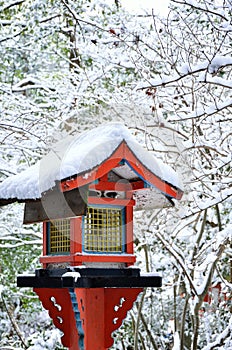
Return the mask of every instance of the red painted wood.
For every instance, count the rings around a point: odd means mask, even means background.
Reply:
[[[136,259],[134,255],[130,255],[122,254],[118,255],[110,254],[112,255],[100,254],[85,254],[83,255],[79,255],[81,256],[76,255],[73,257],[73,261],[78,264],[81,264],[86,262],[91,263],[97,262],[110,263],[124,263],[130,265],[135,263]]]
[[[221,298],[220,298],[223,294],[223,292],[221,296],[221,283],[216,284],[218,285],[210,286],[208,292],[205,296],[203,301],[208,303],[211,304],[212,302],[213,301],[218,304]],[[222,297],[222,300],[226,300]],[[215,299],[217,300],[214,300]]]
[[[129,183],[124,183],[119,181],[117,182],[102,181],[102,179],[99,179],[99,183],[97,184],[90,184],[89,188],[92,189],[100,190],[105,191],[103,190],[120,191],[130,191],[132,188],[132,184],[128,182]]]
[[[183,192],[177,189],[176,189],[164,181],[154,174],[148,169],[139,161],[138,160],[131,150],[125,145],[126,150],[126,154],[125,158],[129,163],[130,165],[141,177],[154,186],[162,192],[172,197],[177,199],[181,199]]]
[[[127,206],[126,209],[126,251],[128,254],[132,254],[134,253],[133,242],[133,207],[131,206]]]
[[[128,312],[132,307],[138,295],[144,289],[140,288],[107,288],[85,289],[81,288],[75,290],[79,307],[80,315],[85,335],[84,339],[85,349],[88,350],[94,349],[95,350],[108,350],[113,344],[112,332],[118,329],[121,325]]]
[[[136,301],[137,297],[143,290],[142,288],[104,288],[105,296],[104,312],[105,322],[105,343],[104,345],[106,349],[110,348],[113,344],[112,333],[116,330],[121,326],[123,321],[126,317],[129,310],[133,307],[133,303]]]
[[[77,218],[72,218],[70,221],[70,251],[71,255],[77,253],[81,253],[82,251],[82,218],[80,217],[75,217]]]
[[[181,199],[183,192],[180,190],[175,188],[170,184],[167,183],[154,174],[141,163],[129,148],[125,142],[123,141],[114,153],[106,161],[90,171],[87,176],[78,176],[74,179],[66,180],[61,183],[61,190],[65,192],[78,187],[91,183],[100,178],[106,174],[115,167],[117,167],[122,159],[125,159],[136,172],[144,179],[161,191],[166,194],[172,197],[177,199]]]
[[[78,335],[76,326],[76,322],[74,314],[72,307],[70,295],[68,289],[38,288],[34,288],[34,290],[37,294],[44,307],[49,313],[49,315],[52,319],[55,326],[63,332],[61,339],[63,345],[71,350],[79,350],[78,343],[79,336]]]
[[[90,349],[99,350],[104,350],[104,292],[104,288],[100,288],[88,289],[81,288],[79,289],[75,289],[78,305],[79,305],[80,317],[82,321],[82,326],[85,334],[84,339],[84,349],[86,350]]]
[[[112,333],[120,327],[128,312],[132,307],[138,295],[144,289],[140,288],[95,288],[91,289],[77,288],[75,290],[80,318],[84,332],[84,350],[108,350],[113,344]],[[38,288],[33,289],[38,295],[45,309],[47,309],[51,318],[55,326],[63,332],[61,339],[63,345],[71,350],[80,350],[78,343],[79,337],[76,325],[75,315],[72,307],[70,295],[68,289]]]
[[[40,261],[42,264],[57,263],[66,263],[64,262],[70,263],[73,259],[72,255],[47,255],[40,257]]]
[[[46,255],[47,253],[47,227],[46,222],[43,222],[43,255]]]
[[[122,254],[118,255],[112,254],[107,255],[105,254],[89,254],[75,253],[77,254],[67,255],[58,255],[60,256],[55,255],[49,256],[51,255],[40,257],[40,261],[42,264],[57,263],[70,263],[72,266],[79,265],[86,262],[100,262],[111,263],[109,262],[117,263],[134,264],[136,260],[135,256],[131,254],[125,255],[127,254]]]
[[[101,197],[103,198],[95,197],[89,197],[88,200],[88,204],[106,205],[119,206],[124,206],[122,207],[129,206],[134,206],[135,204],[135,200],[131,199],[123,199],[111,198]]]
[[[131,183],[132,189],[132,191],[142,189],[144,189],[144,181],[140,180],[142,181],[135,181]]]
[[[105,162],[88,172],[88,176],[82,175],[84,176],[77,176],[76,178],[69,180],[65,180],[61,182],[61,189],[63,192],[71,190],[75,188],[83,186],[83,185],[91,183],[107,174],[109,171],[118,166],[118,165],[123,158],[124,154],[124,143],[122,142],[116,150],[111,156],[109,159],[105,160]]]

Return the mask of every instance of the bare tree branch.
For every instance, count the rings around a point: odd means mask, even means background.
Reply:
[[[180,4],[190,6],[190,7],[195,9],[198,10],[215,15],[223,19],[224,20],[228,21],[228,19],[220,13],[220,12],[208,7],[201,6],[195,2],[191,1],[190,3],[187,1],[175,0],[171,0],[171,2]]]
[[[15,319],[12,312],[10,311],[9,307],[8,307],[2,292],[1,297],[1,298],[3,302],[4,306],[9,318],[14,329],[21,342],[22,345],[26,350],[28,347],[23,336]]]
[[[21,4],[25,2],[25,0],[19,0],[17,1],[16,1],[12,3],[11,3],[3,8],[2,10],[1,8],[2,11],[10,9],[10,8]]]
[[[197,296],[198,294],[193,281],[188,271],[187,271],[185,263],[182,260],[179,255],[175,252],[173,248],[173,244],[171,245],[160,233],[156,231],[155,234],[164,246],[175,259],[178,264],[181,268],[188,281],[191,288],[194,294],[195,295]]]

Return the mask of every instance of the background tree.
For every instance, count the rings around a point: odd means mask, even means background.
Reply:
[[[158,39],[158,47],[156,44],[156,53],[163,65],[162,72],[151,72],[150,79],[138,86],[154,97],[154,108],[174,127],[182,133],[184,148],[181,153],[182,161],[186,159],[191,172],[189,179],[187,202],[178,213],[182,218],[181,224],[177,220],[175,229],[170,229],[166,223],[173,222],[173,218],[163,214],[163,227],[155,232],[156,236],[172,257],[174,289],[173,293],[174,303],[173,308],[174,330],[179,332],[180,340],[176,339],[176,348],[187,349],[207,348],[226,348],[231,346],[230,326],[230,305],[225,296],[230,295],[231,287],[230,264],[231,224],[228,215],[231,204],[231,188],[229,177],[231,173],[230,163],[231,159],[231,128],[228,128],[228,123],[231,119],[230,114],[231,101],[230,97],[231,83],[231,38],[230,25],[231,3],[226,1],[222,3],[203,1],[197,3],[188,1],[172,1],[173,6],[166,21],[160,21],[153,15],[155,29]],[[225,288],[224,292],[213,306],[204,302],[213,284],[222,284]],[[155,233],[154,220],[150,220],[148,230]],[[217,333],[225,329],[224,335],[217,337]],[[180,294],[184,300],[182,308],[180,302]],[[154,242],[149,249],[154,250]],[[167,270],[170,274],[170,265]],[[155,47],[155,42],[151,47]]]
[[[232,346],[230,313],[231,289],[231,179],[231,129],[230,125],[231,89],[231,1],[171,1],[169,15],[164,19],[158,18],[154,12],[131,16],[123,10],[118,2],[80,1],[25,0],[12,2],[1,1],[1,66],[0,75],[1,113],[0,130],[1,150],[0,159],[2,179],[31,165],[49,149],[52,141],[56,141],[67,133],[76,133],[111,120],[123,121],[140,142],[158,157],[170,164],[182,175],[186,194],[184,199],[173,208],[136,213],[136,247],[139,265],[148,271],[158,270],[163,273],[164,284],[160,293],[149,289],[135,306],[135,310],[124,324],[124,329],[116,334],[116,349],[125,349],[132,346],[136,349],[198,349],[228,349]],[[36,268],[41,243],[41,235],[39,226],[21,227],[22,212],[17,204],[1,210],[1,286],[2,296],[0,308],[2,323],[0,330],[0,345],[15,348],[60,348],[57,332],[52,328],[44,329],[44,312],[38,322],[32,310],[39,308],[34,295],[15,288],[15,276],[20,272]],[[213,286],[221,284],[220,298],[209,299]]]

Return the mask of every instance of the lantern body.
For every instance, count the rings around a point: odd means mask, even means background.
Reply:
[[[173,199],[180,199],[183,192],[178,186],[177,178],[172,169],[166,167],[134,141],[125,128],[117,123],[94,130],[74,139],[71,147],[70,142],[66,142],[67,149],[51,153],[41,164],[49,168],[49,160],[58,154],[63,161],[58,163],[58,169],[54,169],[51,161],[51,173],[55,174],[52,181],[47,170],[41,183],[44,190],[38,200],[26,201],[24,219],[25,223],[43,221],[43,252],[41,258],[42,268],[35,271],[35,274],[19,276],[17,281],[18,287],[33,287],[56,326],[63,332],[62,343],[71,350],[107,350],[113,345],[112,333],[120,326],[137,297],[144,287],[161,287],[162,278],[156,274],[142,274],[139,268],[133,268],[136,260],[133,245],[133,210],[169,206]],[[47,183],[54,183],[54,187],[48,187]],[[15,198],[14,193],[8,198]]]
[[[128,182],[108,181],[109,175],[108,173],[96,182],[89,185],[89,192],[85,214],[81,216],[49,221],[44,223],[43,228],[43,255],[40,259],[44,268],[52,268],[84,265],[82,266],[109,267],[127,267],[135,263],[135,258],[133,248],[133,207],[136,202],[132,199],[133,194],[131,185]],[[63,184],[62,188],[66,187]]]

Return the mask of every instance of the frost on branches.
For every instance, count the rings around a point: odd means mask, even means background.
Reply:
[[[0,157],[0,181],[31,166],[51,149],[51,144],[69,134],[74,135],[110,121],[124,123],[141,144],[166,163],[171,165],[182,177],[185,187],[185,196],[181,203],[175,203],[175,208],[136,212],[135,243],[138,258],[137,263],[144,266],[148,272],[156,270],[163,273],[163,288],[159,291],[147,290],[135,306],[136,311],[129,315],[123,327],[115,334],[116,342],[115,349],[182,349],[231,349],[231,222],[231,66],[231,1],[191,0],[170,0],[169,14],[164,18],[159,18],[153,10],[137,14],[127,14],[118,1],[47,0],[11,1],[1,1],[0,28],[1,54],[0,85],[1,110],[0,131],[1,148]],[[41,231],[39,226],[22,227],[22,208],[16,204],[7,209],[1,209],[0,260],[1,275],[0,280],[0,347],[39,349],[46,349],[49,342],[50,349],[61,349],[51,324],[44,314],[36,319],[40,307],[32,293],[18,290],[15,286],[15,276],[20,272],[34,269],[38,264],[41,246]],[[50,327],[45,331],[43,316]]]

